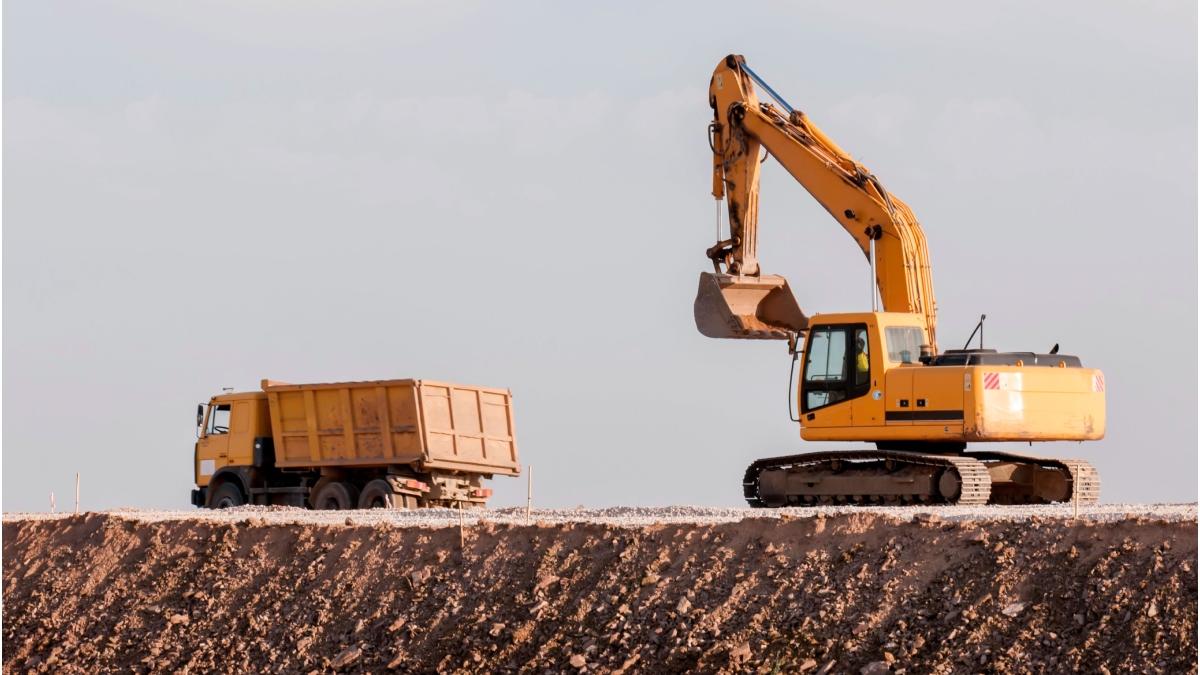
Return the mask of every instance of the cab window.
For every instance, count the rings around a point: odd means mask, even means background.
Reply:
[[[920,358],[920,346],[925,343],[922,329],[918,327],[906,326],[908,327],[886,327],[885,332],[888,360],[894,363],[915,363]]]
[[[830,382],[843,381],[845,377],[845,332],[839,329],[825,328],[814,331],[808,349],[805,372],[805,380],[811,382]]]
[[[802,384],[802,411],[807,412],[861,395],[869,389],[870,380],[869,357],[867,353],[867,330],[865,326],[818,326],[811,329],[806,351]],[[859,371],[860,353],[867,359],[865,371]],[[859,350],[857,341],[861,336],[863,348]]]
[[[231,408],[229,404],[218,404],[211,407],[209,417],[209,425],[206,431],[208,435],[217,434],[225,434],[229,432],[230,414]]]

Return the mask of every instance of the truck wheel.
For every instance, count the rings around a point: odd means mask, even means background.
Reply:
[[[346,510],[355,508],[358,500],[358,491],[353,485],[340,481],[331,481],[321,486],[313,496],[312,501],[314,508],[320,510]]]
[[[209,508],[220,509],[241,506],[246,503],[239,487],[232,482],[225,482],[220,485],[212,495],[209,506]]]
[[[388,481],[381,479],[376,479],[367,483],[362,492],[358,504],[358,509],[413,509],[418,507],[417,498],[411,495],[395,492]]]
[[[363,489],[358,502],[358,509],[387,509],[396,508],[397,500],[391,485],[383,479],[374,479],[367,483]]]

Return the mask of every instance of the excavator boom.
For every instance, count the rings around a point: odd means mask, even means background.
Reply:
[[[758,194],[761,150],[768,152],[830,213],[855,240],[869,260],[874,241],[876,282],[884,311],[922,314],[932,352],[936,353],[936,308],[924,232],[907,204],[888,192],[871,172],[848,155],[801,112],[791,107],[747,67],[742,56],[730,55],[717,66],[710,83],[709,100],[715,116],[709,133],[713,155],[713,197],[727,200],[730,237],[707,250],[715,272],[702,274],[695,310],[697,327],[707,336],[739,338],[781,338],[804,331],[808,323],[782,277],[762,276],[757,255]],[[753,85],[758,82],[780,105],[759,102]]]

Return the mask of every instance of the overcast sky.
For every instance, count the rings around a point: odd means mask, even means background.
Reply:
[[[1042,351],[1057,342],[1108,377],[1108,438],[1098,443],[1040,445],[1034,452],[1088,458],[1101,470],[1105,501],[1194,501],[1197,487],[1196,2],[842,3],[47,2],[4,2],[3,509],[44,509],[52,489],[63,505],[81,471],[84,507],[189,507],[195,404],[226,387],[254,390],[262,377],[294,382],[421,377],[512,388],[522,461],[534,464],[539,505],[741,504],[740,476],[751,459],[830,446],[802,442],[786,414],[789,357],[783,344],[708,340],[694,330],[690,308],[715,232],[709,169],[707,83],[719,59],[734,51],[913,208],[929,237],[943,349],[964,341],[984,312],[988,347]],[[765,272],[786,275],[807,313],[868,309],[867,264],[849,236],[771,160],[762,177],[760,255]],[[524,479],[496,479],[496,506],[524,503]]]

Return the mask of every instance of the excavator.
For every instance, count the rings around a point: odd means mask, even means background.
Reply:
[[[797,360],[802,364],[795,397],[802,440],[864,443],[865,448],[814,452],[760,459],[750,464],[743,478],[744,497],[753,508],[828,504],[1030,504],[1099,501],[1099,473],[1086,461],[968,448],[968,444],[1099,440],[1106,433],[1104,373],[1082,366],[1079,357],[1056,353],[1006,352],[983,348],[983,316],[964,348],[939,351],[936,333],[936,306],[926,236],[911,209],[749,68],[741,55],[729,55],[719,63],[710,80],[712,189],[718,208],[718,242],[706,251],[714,271],[701,273],[694,308],[697,330],[711,338],[787,340],[795,377]],[[774,158],[853,237],[870,267],[871,311],[805,315],[784,276],[762,274],[758,260],[757,237],[760,168],[768,157]],[[722,240],[721,213],[727,211],[729,237]],[[755,85],[773,100],[760,103]],[[967,348],[979,333],[979,347]]]

